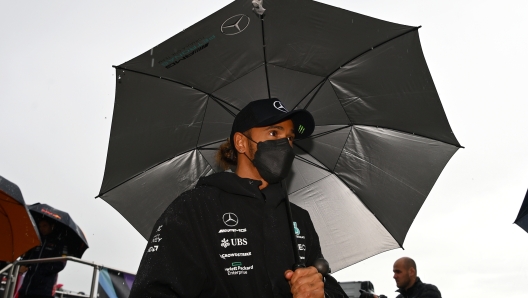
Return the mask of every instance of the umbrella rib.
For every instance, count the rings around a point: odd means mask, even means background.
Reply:
[[[335,174],[332,171],[313,162],[303,157],[296,155],[295,158],[308,164],[318,168],[326,171],[330,173]]]
[[[205,109],[203,113],[202,122],[201,120],[202,125],[200,125],[200,127],[197,138],[196,137],[196,142],[195,147],[199,146],[198,145],[199,140],[200,142],[200,137],[202,130],[204,126],[204,122],[207,112],[207,111],[209,100],[208,100],[205,106]],[[207,98],[211,98],[210,96]]]
[[[342,127],[331,130],[317,134],[309,136],[307,139],[314,139],[328,134],[336,132],[340,130],[346,129],[351,127],[352,125],[349,124]]]
[[[403,243],[399,243],[398,241],[392,234],[389,230],[378,217],[358,196],[358,198],[363,205],[378,221],[392,237],[398,244],[402,249],[403,247]],[[337,175],[333,169],[326,169],[327,171],[331,173],[338,179],[349,189],[357,196],[356,192],[338,175]],[[300,149],[306,153],[309,154],[309,152],[303,148],[301,146],[297,145],[299,149]],[[339,159],[344,150],[344,146],[339,157],[338,156],[338,161]],[[381,169],[370,163],[369,164],[375,167],[380,170],[382,170]],[[401,182],[405,185],[408,186],[408,185],[399,180],[396,180]],[[314,156],[310,155],[311,156],[315,159],[318,160]],[[412,189],[416,191],[415,189],[409,186]],[[387,174],[386,172],[382,171],[383,173]],[[388,176],[392,177],[394,176],[390,175]]]
[[[200,155],[211,168],[214,171],[213,167],[205,157],[200,151],[201,150],[198,150],[198,154],[200,154]],[[203,172],[200,176],[200,177],[204,177],[202,176],[203,174]]]
[[[373,127],[391,130],[394,131],[410,134],[421,137],[437,141],[446,144],[460,148],[464,149],[465,147],[459,144],[454,144],[448,143],[444,141],[435,139],[430,137],[414,133],[414,132],[405,131],[392,128],[375,125],[365,124],[359,123],[355,123],[353,124],[349,124],[348,127],[353,125],[357,126],[358,125]],[[309,138],[314,138],[325,134],[327,133],[322,133],[322,134],[309,136]],[[340,99],[339,98],[335,90],[334,86],[331,86],[334,93],[338,99]],[[309,103],[311,103],[315,96],[315,93],[314,96],[305,107],[305,110]],[[326,132],[329,133],[334,132],[340,129],[337,129],[332,131]],[[339,103],[343,109],[344,110],[340,100]],[[350,122],[350,117],[349,120]],[[342,127],[345,128],[347,127]]]
[[[99,193],[95,198],[100,198],[104,195],[124,184],[138,176],[139,176],[149,171],[166,162],[171,160],[176,157],[192,151],[195,150],[214,150],[207,148],[203,148],[203,146],[208,146],[217,143],[224,141],[222,140],[218,141],[216,141],[202,145],[202,146],[193,148],[182,152],[177,155],[173,156],[155,164],[148,168],[134,175],[127,179],[108,189],[107,191]]]
[[[221,140],[217,141],[214,141],[200,146],[196,147],[196,149],[201,150],[218,150],[218,148],[205,148],[205,146],[209,146],[215,144],[223,142],[225,140]]]
[[[382,45],[402,36],[414,31],[415,31],[422,27],[420,26],[416,27],[413,27],[410,29],[398,35],[388,39],[372,47],[353,57],[336,69],[328,74],[319,84],[322,86],[325,81],[329,79],[329,77],[336,73],[336,72],[344,66],[348,64],[352,61],[373,50],[377,48]],[[314,88],[304,96],[295,107],[301,103],[315,88]],[[303,108],[307,109],[308,105],[312,102],[315,97],[317,93],[317,91],[308,102],[308,104]]]
[[[211,94],[209,96],[218,104],[226,111],[232,116],[234,117],[237,115],[230,110],[224,106],[224,104],[229,106],[239,111],[240,111],[238,108],[219,98]]]
[[[304,108],[306,111],[306,109],[311,103],[315,97],[319,92],[328,79],[326,76],[321,82],[320,82],[305,95],[294,107],[294,109],[302,102],[303,102],[306,97],[313,91],[317,88],[317,89],[312,97],[305,106]]]
[[[267,63],[266,48],[265,38],[264,21],[264,15],[260,15],[261,25],[262,38],[263,50],[263,56],[265,69],[266,81],[267,86],[268,98],[271,98],[270,85],[269,80]]]
[[[170,78],[160,76],[128,68],[120,66],[111,66],[116,69],[120,69],[152,77],[157,78],[175,83],[198,91],[201,92],[215,100],[218,103],[230,114],[233,116],[237,116],[236,115],[220,103],[220,102],[233,108],[239,111],[240,109],[233,105],[210,93],[200,89]]]
[[[128,68],[121,66],[117,66],[113,65],[112,67],[116,69],[119,69],[129,71],[148,76],[165,80],[182,85],[183,86],[193,89],[208,95],[212,95],[211,94],[198,88],[192,86],[176,80],[170,78],[157,75],[148,73],[141,71]]]
[[[324,169],[332,174],[338,179],[349,189],[355,194],[357,193],[340,177],[340,176],[336,174],[334,170],[330,169]],[[380,222],[393,238],[397,242],[398,242],[396,239],[389,231],[379,219],[375,213],[362,201],[360,200],[364,207]],[[300,149],[306,153],[309,154],[308,151],[303,148],[299,146],[298,145],[299,149]],[[311,155],[309,156],[311,156],[317,160],[318,159]],[[403,248],[401,244],[399,242],[398,244]]]

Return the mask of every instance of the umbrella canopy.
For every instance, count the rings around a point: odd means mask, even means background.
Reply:
[[[84,234],[78,225],[73,220],[68,213],[52,207],[46,204],[37,203],[28,206],[32,216],[36,221],[43,217],[51,219],[56,223],[54,231],[53,231],[58,237],[63,238],[67,247],[67,255],[73,256],[79,258],[81,258],[83,254],[88,247],[88,244]]]
[[[514,222],[516,224],[527,232],[528,232],[528,190],[527,192],[524,199],[524,200],[520,209],[517,217]]]
[[[252,1],[241,0],[234,2],[166,41],[116,68],[116,97],[105,172],[99,196],[115,208],[147,239],[157,218],[175,197],[195,184],[198,178],[220,170],[214,162],[215,151],[229,135],[234,115],[251,100],[279,97],[286,109],[306,109],[314,115],[316,128],[312,137],[293,143],[297,156],[287,183],[291,201],[308,210],[320,237],[323,252],[335,271],[384,251],[401,247],[412,222],[442,170],[460,145],[451,130],[421,49],[417,28],[387,22],[309,0],[269,0],[264,3],[265,14],[259,15],[254,11]]]
[[[21,192],[18,186],[1,176],[0,177],[0,261],[14,262],[20,256],[30,249],[41,244],[37,228],[33,219],[30,215],[25,203]]]

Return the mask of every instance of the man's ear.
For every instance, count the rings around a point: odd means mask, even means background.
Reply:
[[[233,142],[235,146],[235,150],[239,153],[245,153],[247,150],[247,139],[242,133],[238,132],[236,132],[233,137]]]
[[[409,267],[409,272],[411,276],[416,276],[416,269],[412,267],[410,269]]]

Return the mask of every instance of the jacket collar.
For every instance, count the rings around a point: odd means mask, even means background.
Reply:
[[[404,289],[399,289],[395,291],[398,292],[404,296],[405,297],[409,297],[409,295],[412,295],[417,287],[422,283],[419,277],[416,277],[415,283],[410,288],[406,290]]]
[[[283,201],[286,196],[286,192],[280,183],[272,184],[269,185],[261,191],[259,187],[262,181],[245,178],[242,178],[232,172],[219,172],[199,179],[197,183],[196,187],[203,186],[211,186],[219,189],[222,191],[232,194],[264,200],[266,201],[266,205],[276,207]]]

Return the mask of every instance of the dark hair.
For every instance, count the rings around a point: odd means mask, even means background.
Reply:
[[[215,156],[216,162],[222,169],[226,170],[230,169],[233,170],[237,167],[238,153],[234,147],[233,143],[229,137],[225,142],[221,144]],[[241,133],[247,137],[250,137],[250,133],[251,129]]]
[[[41,223],[39,222],[43,221],[49,224],[50,225],[54,225],[54,220],[48,218],[44,216],[40,217],[37,221],[37,223]]]
[[[220,146],[216,154],[216,161],[219,166],[223,169],[226,170],[237,166],[237,159],[238,155],[236,151],[231,144],[231,143],[230,139],[227,139],[227,141],[220,145]]]

